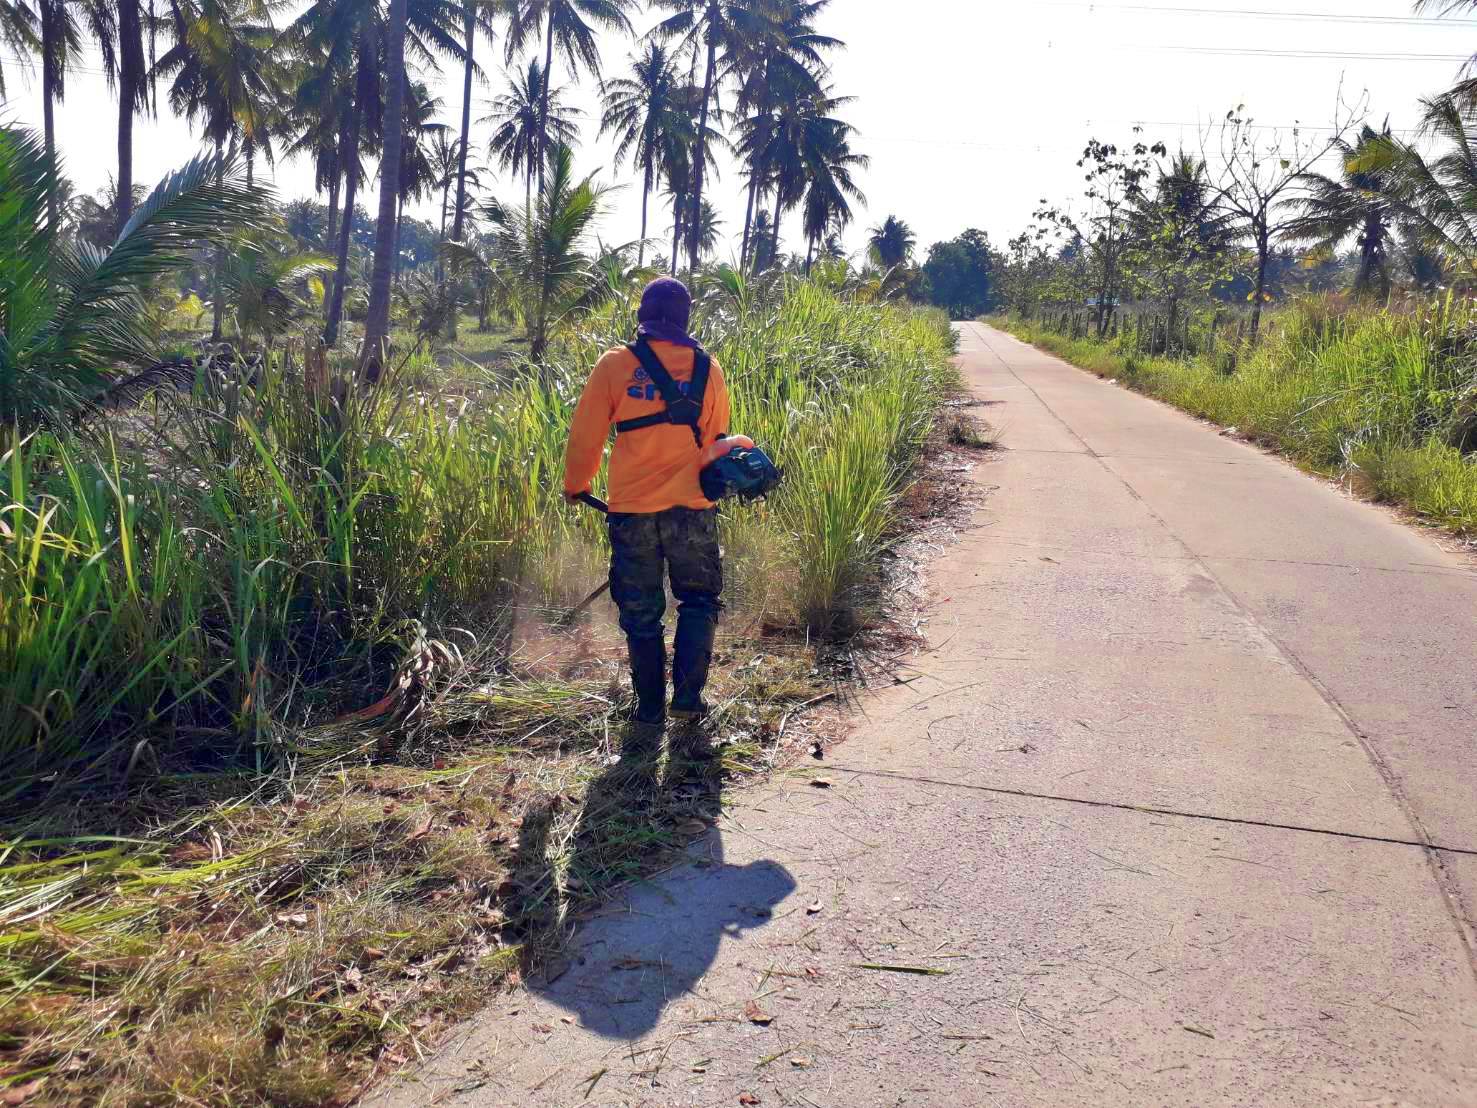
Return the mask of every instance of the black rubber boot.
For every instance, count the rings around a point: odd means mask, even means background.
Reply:
[[[666,672],[666,653],[662,638],[649,639],[629,639],[628,645],[633,689],[636,700],[631,722],[661,728],[665,718]]]
[[[702,696],[709,672],[716,630],[716,620],[706,613],[700,615],[683,613],[679,616],[674,643],[672,716],[685,719],[697,719],[705,715],[709,709]]]

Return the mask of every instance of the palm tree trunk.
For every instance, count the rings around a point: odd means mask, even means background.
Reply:
[[[545,16],[548,21],[543,79],[540,97],[539,132],[537,138],[537,170],[541,193],[543,188],[545,163],[547,159],[548,114],[551,83],[551,72],[553,56],[554,26],[552,11],[548,11]]]
[[[211,342],[216,343],[221,341],[223,334],[224,278],[224,246],[216,246],[213,282],[213,320]],[[222,157],[223,147],[222,142],[216,142],[216,155],[218,159]],[[216,174],[218,183],[223,181],[223,163]]]
[[[463,98],[457,178],[457,203],[453,225],[453,239],[461,242],[466,196],[466,166],[470,137],[470,108],[474,66],[474,51],[476,32],[475,7],[471,0],[464,0],[465,61],[464,70]]]
[[[345,173],[346,177],[345,196],[339,240],[334,288],[324,332],[324,346],[336,346],[347,277],[348,258],[359,173],[358,157],[362,120],[362,100],[357,94],[351,114],[350,131],[343,148],[347,153]],[[369,64],[367,44],[361,42],[360,64],[361,68]],[[361,88],[366,79],[360,78]]]
[[[746,271],[749,254],[751,233],[756,198],[758,178],[757,173],[751,178],[748,190],[745,219],[741,246],[740,271]]]
[[[396,207],[400,191],[399,180],[403,141],[406,82],[404,47],[408,0],[391,0],[387,32],[388,54],[386,76],[390,91],[382,126],[383,141],[379,206],[364,347],[361,353],[361,372],[370,381],[378,380],[382,367],[383,346],[388,337],[390,297],[396,227]]]
[[[674,198],[674,218],[673,247],[669,267],[669,274],[675,277],[677,270],[677,262],[681,247],[682,215],[682,198]]]
[[[446,235],[450,186],[451,180],[447,180],[443,187],[443,199],[441,207],[441,214],[439,243],[447,242]],[[438,250],[435,273],[438,285],[444,281],[444,264],[439,250]],[[453,320],[451,327],[455,327],[453,312]],[[454,337],[454,329],[451,336]]]
[[[393,254],[393,270],[392,274],[394,283],[398,286],[401,266],[401,251],[400,246],[403,229],[403,213],[405,196],[401,194],[398,200],[398,209],[395,227],[395,242]]]
[[[648,211],[648,200],[652,185],[652,168],[651,155],[648,153],[643,182],[640,240],[638,246],[638,269],[644,264],[644,253],[647,235]]]
[[[470,109],[474,63],[474,50],[476,34],[476,10],[471,0],[464,0],[465,55],[463,97],[457,179],[456,212],[453,222],[453,239],[461,242],[466,198],[466,166],[470,137]],[[453,297],[448,313],[448,337],[455,341],[459,320],[459,310]],[[438,284],[443,278],[444,270],[438,257]],[[443,200],[443,224],[442,239],[445,239],[445,221]]]
[[[705,79],[698,132],[695,144],[693,164],[693,193],[691,207],[689,254],[689,269],[695,273],[699,267],[700,255],[699,229],[701,224],[701,212],[708,118],[716,67],[716,32],[710,16],[707,29],[707,53]]]
[[[778,265],[778,252],[780,237],[780,223],[783,209],[780,190],[777,186],[774,213],[771,231],[770,266],[774,267]]]
[[[804,271],[807,276],[810,274],[812,267],[816,240],[814,236],[808,236],[807,243],[807,253]]]
[[[133,205],[133,120],[144,75],[141,17],[137,0],[122,0],[118,9],[119,101],[117,198],[117,217],[116,228],[119,233],[131,217]]]
[[[338,208],[341,177],[336,171],[329,188],[329,198],[327,214],[327,223],[325,239],[325,245],[331,250],[336,242],[336,235],[339,215]]]
[[[48,223],[54,234],[59,224],[54,117],[54,100],[58,77],[55,53],[57,49],[54,0],[42,0],[39,5],[41,28],[41,48],[43,60],[43,109],[45,150],[52,177],[47,197]]]

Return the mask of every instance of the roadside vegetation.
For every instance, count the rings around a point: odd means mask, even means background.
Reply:
[[[1403,311],[1356,308],[1330,298],[1309,300],[1271,314],[1265,341],[1241,355],[1234,372],[1225,372],[1225,357],[1206,354],[1153,355],[1136,348],[1132,335],[1101,341],[1018,318],[993,320],[1017,336],[1089,370],[1225,426],[1320,473],[1348,481],[1360,493],[1407,508],[1459,535],[1477,536],[1477,411],[1474,375],[1477,371],[1477,330],[1470,304],[1451,298]],[[1236,340],[1232,329],[1220,339],[1221,350]]]
[[[0,132],[0,877],[0,1098],[6,1104],[336,1105],[426,1048],[443,1026],[554,958],[575,917],[712,825],[726,778],[773,767],[796,741],[796,717],[838,693],[859,635],[885,624],[886,552],[904,528],[905,495],[954,379],[947,319],[908,302],[888,266],[845,258],[840,243],[864,167],[825,62],[842,44],[816,29],[825,3],[663,0],[624,74],[609,77],[602,119],[643,188],[642,225],[607,243],[609,182],[581,167],[580,120],[560,94],[559,71],[604,76],[595,32],[632,32],[636,5],[617,2],[309,3],[285,27],[260,3],[70,6],[39,0],[0,7],[0,35],[40,60],[45,119]],[[669,744],[638,804],[618,758],[626,703],[622,640],[602,607],[575,622],[567,614],[604,576],[602,521],[558,497],[569,412],[598,354],[631,337],[640,287],[659,272],[679,272],[696,292],[695,330],[727,370],[737,429],[762,441],[788,473],[767,505],[724,513],[729,603],[707,724]],[[90,197],[68,180],[50,108],[92,45],[116,84],[120,165],[113,185]],[[151,190],[132,174],[132,120],[158,103],[191,121],[205,150]],[[720,265],[713,153],[736,149],[748,213],[734,264]],[[278,157],[310,160],[320,197],[280,202],[257,173]],[[489,116],[473,125],[472,92],[494,37],[509,69]],[[444,105],[423,80],[447,62],[466,80],[460,103]]]
[[[1368,124],[1368,104],[1345,105],[1325,131],[1287,131],[1260,126],[1242,106],[1205,131],[1198,151],[1173,151],[1137,131],[1125,145],[1090,140],[1079,163],[1085,174],[1079,202],[1041,205],[1029,227],[991,265],[999,323],[1016,335],[1091,370],[1231,428],[1379,500],[1398,504],[1459,535],[1477,535],[1477,104],[1470,78],[1422,103],[1422,127],[1405,135]],[[1475,5],[1432,3],[1416,6],[1443,15]]]
[[[604,554],[597,520],[563,509],[556,492],[569,413],[589,364],[634,327],[632,296],[615,295],[559,336],[540,371],[426,387],[435,363],[417,353],[372,387],[351,375],[317,382],[286,353],[260,364],[257,380],[162,393],[127,426],[37,430],[11,443],[0,468],[5,523],[0,636],[13,663],[0,690],[7,842],[0,857],[0,1039],[12,1086],[45,1079],[57,1101],[182,1099],[213,1103],[328,1103],[381,1054],[403,1057],[429,1024],[452,1017],[523,966],[563,917],[525,936],[509,866],[527,807],[553,794],[577,814],[584,786],[619,743],[621,653],[607,628],[546,629],[599,579]],[[815,646],[852,635],[876,619],[880,556],[897,521],[894,506],[951,380],[951,338],[942,318],[909,308],[858,303],[842,288],[788,278],[756,286],[731,273],[708,288],[698,325],[733,381],[735,424],[773,447],[790,472],[769,507],[725,517],[732,609],[714,733],[729,771],[766,760],[787,711],[827,690]],[[586,902],[683,837],[681,828],[714,810],[709,796],[656,816],[566,903]]]

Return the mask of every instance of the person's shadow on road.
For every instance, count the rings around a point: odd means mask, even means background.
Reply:
[[[513,875],[520,907],[515,932],[525,942],[527,982],[533,992],[575,1015],[580,1025],[605,1037],[631,1040],[654,1028],[667,1005],[690,994],[713,963],[721,944],[769,921],[776,905],[797,888],[793,876],[778,862],[763,860],[740,866],[725,865],[720,831],[712,828],[689,844],[686,861],[658,878],[640,881],[642,871],[673,837],[698,833],[698,820],[716,816],[722,781],[721,763],[705,748],[705,739],[694,730],[674,732],[665,758],[660,738],[634,728],[623,739],[620,758],[591,783],[573,827],[561,828],[557,799],[531,808],[522,825]],[[570,910],[623,885],[613,902],[597,909],[553,958],[545,957],[551,938],[559,936]]]

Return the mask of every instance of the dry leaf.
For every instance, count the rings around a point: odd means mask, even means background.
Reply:
[[[363,976],[361,971],[356,967],[350,967],[344,974],[344,979],[346,983],[357,989],[363,984]]]
[[[701,835],[708,831],[708,825],[700,819],[690,818],[680,822],[676,829],[681,834],[691,836]]]
[[[812,787],[826,789],[832,786],[831,780],[827,778],[815,777],[809,782]]]
[[[38,1092],[45,1083],[45,1078],[39,1078],[23,1085],[15,1086],[5,1091],[0,1102],[9,1108],[23,1104],[32,1094]]]
[[[302,926],[308,924],[308,917],[306,913],[278,913],[276,917],[278,922],[297,926]]]
[[[433,821],[431,815],[427,815],[422,823],[418,824],[411,832],[407,841],[413,842],[421,839],[429,835],[432,829]]]
[[[757,1105],[763,1103],[760,1099],[752,1093],[746,1091],[740,1093],[738,1100],[739,1105],[750,1106]]]
[[[754,1024],[765,1026],[772,1022],[773,1016],[764,1011],[754,1000],[750,1000],[745,1003],[744,1011],[745,1017]]]
[[[819,741],[813,741],[810,753],[813,758],[819,760],[824,758],[824,749],[822,745]]]
[[[821,901],[816,900],[806,907],[807,914],[815,914],[821,912],[824,906]]]
[[[169,852],[169,856],[172,861],[183,864],[212,858],[212,849],[204,843],[196,842],[188,842],[177,847]]]
[[[800,1068],[805,1068],[811,1066],[811,1059],[804,1057],[792,1057],[789,1062],[793,1067]]]
[[[363,961],[370,962],[376,961],[385,957],[386,953],[383,949],[375,947],[365,947],[362,953]]]
[[[552,1033],[553,1029],[552,1025],[536,1023],[532,1025],[532,1029],[536,1032],[543,1034],[548,1034]]]

